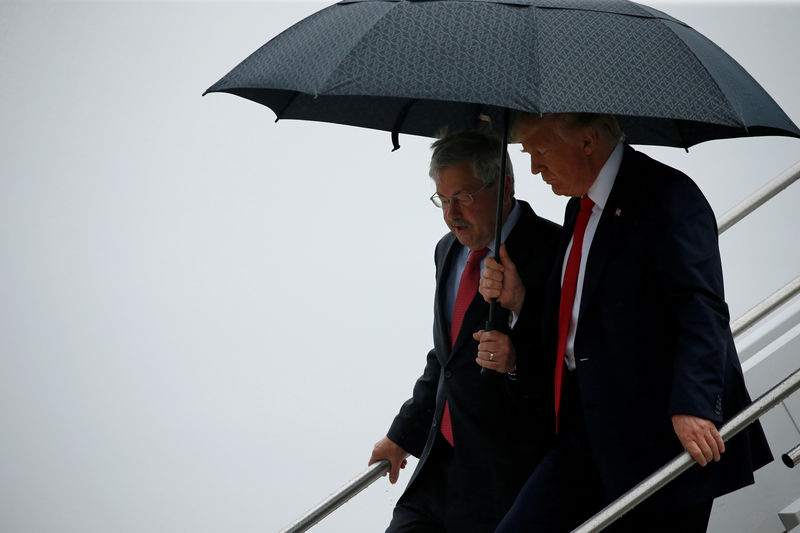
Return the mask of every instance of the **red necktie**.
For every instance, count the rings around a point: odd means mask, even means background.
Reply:
[[[477,291],[479,282],[480,266],[481,261],[489,252],[488,248],[470,252],[468,260],[461,277],[451,321],[451,347],[453,347],[461,327],[465,314]],[[440,427],[445,439],[453,446],[454,442],[448,403],[446,399]]]
[[[559,311],[557,356],[555,368],[555,400],[556,432],[558,432],[558,424],[561,399],[561,392],[565,362],[565,353],[570,321],[576,290],[585,230],[593,208],[594,203],[586,194],[581,200],[579,213],[574,230],[572,246],[568,257],[562,284]]]

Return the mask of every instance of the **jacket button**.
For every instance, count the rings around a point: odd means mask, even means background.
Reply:
[[[452,377],[452,372],[450,371],[446,371],[445,374],[445,378],[448,379]]]

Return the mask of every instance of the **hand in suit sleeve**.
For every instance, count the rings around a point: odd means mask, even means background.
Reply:
[[[684,448],[700,466],[706,466],[710,460],[719,461],[721,455],[725,450],[724,442],[713,423],[707,420],[689,415],[676,414],[671,417],[674,430]]]
[[[667,298],[668,315],[676,329],[670,409],[673,428],[682,445],[698,464],[704,466],[711,460],[718,461],[726,448],[714,424],[722,421],[721,402],[728,349],[729,317],[723,294],[722,275],[715,220],[711,209],[695,185],[687,180],[673,182],[677,189],[664,196],[665,212],[658,240],[662,286]]]
[[[515,265],[511,260],[504,244],[500,247],[500,263],[490,257],[485,260],[479,287],[479,291],[486,301],[490,302],[492,298],[497,298],[501,306],[519,315],[522,309],[526,291]]]
[[[379,460],[386,459],[390,461],[389,481],[393,484],[397,482],[399,475],[399,470],[405,468],[407,462],[406,458],[409,454],[388,437],[385,437],[375,444],[373,451],[368,464],[371,465]]]
[[[473,334],[473,338],[479,342],[476,361],[480,366],[499,373],[516,372],[516,351],[512,342],[509,336],[497,330],[487,331],[481,330]]]

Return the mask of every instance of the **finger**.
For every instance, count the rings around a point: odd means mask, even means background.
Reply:
[[[480,341],[483,334],[484,334],[484,330],[480,330],[478,331],[473,333],[473,339],[477,341]]]
[[[720,460],[721,456],[721,451],[719,445],[719,443],[715,437],[714,433],[710,429],[705,436],[706,442],[712,454],[712,459],[716,462]]]
[[[499,298],[501,291],[497,289],[487,288],[482,286],[479,290],[480,293],[488,303],[490,301],[494,298]]]
[[[718,448],[720,454],[724,453],[725,451],[725,445],[724,441],[718,431],[717,431],[715,427],[712,431],[712,435],[717,444],[717,448]]]
[[[479,350],[477,354],[477,358],[485,362],[494,362],[497,358],[497,354],[491,351],[487,350]]]
[[[483,330],[481,333],[480,338],[478,339],[481,344],[484,345],[489,342],[493,342],[494,335],[493,334],[493,330]],[[484,347],[480,347],[481,350],[485,349]]]
[[[481,271],[481,281],[490,281],[498,283],[502,282],[504,278],[502,271],[495,270],[485,267]]]
[[[401,469],[405,469],[407,465],[407,460],[404,459],[401,463],[400,466]]]
[[[481,336],[479,341],[482,345],[481,349],[488,351],[500,351],[501,348],[507,347],[505,343],[503,334],[495,330],[485,330]]]
[[[495,360],[501,350],[494,342],[487,342],[483,341],[478,346],[478,354],[482,359],[489,360]],[[494,356],[490,357],[493,352]],[[485,356],[480,355],[484,354]]]
[[[476,360],[480,366],[498,372],[505,372],[513,367],[513,365],[509,363],[509,359],[508,355],[495,353],[493,360],[491,357],[491,352],[488,357],[479,356]]]
[[[686,450],[695,461],[702,467],[706,466],[707,462],[704,455],[698,446],[695,442],[691,442],[688,446],[685,447]]]
[[[501,332],[497,330],[484,330],[480,340],[483,342],[493,342],[499,344],[503,342],[508,339],[508,336]]]
[[[389,476],[389,480],[391,484],[395,484],[397,482],[399,475],[399,464],[393,463],[391,463],[390,473]]]
[[[504,242],[500,248],[500,259],[502,263],[502,267],[506,268],[508,267],[515,268],[515,264],[511,260]]]
[[[482,278],[479,283],[479,289],[483,292],[489,291],[493,293],[498,293],[502,292],[503,288],[503,283],[501,279],[500,281],[484,278]]]
[[[701,449],[707,462],[713,460],[715,453],[711,446],[704,439],[702,442]]]
[[[709,446],[704,437],[701,436],[700,438],[694,441],[695,444],[698,449],[700,454],[704,460],[701,466],[703,466],[713,459],[713,453],[710,446]]]
[[[504,269],[508,271],[508,275],[514,277],[518,277],[517,272],[515,265],[508,254],[504,244],[500,248],[500,256]]]
[[[484,268],[496,273],[498,272],[501,273],[503,272],[504,268],[503,264],[496,261],[495,258],[490,256],[484,260]],[[502,255],[501,258],[502,260]],[[502,278],[502,273],[501,275]]]
[[[491,361],[487,359],[489,358],[483,359],[480,357],[476,357],[475,362],[480,366],[487,369],[491,370],[498,371],[499,367],[499,363],[496,361]]]
[[[490,303],[494,300],[498,298],[499,298],[499,292],[495,291],[489,291],[484,289],[480,289],[479,291],[485,302]]]

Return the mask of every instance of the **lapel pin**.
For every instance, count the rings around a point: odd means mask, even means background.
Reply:
[[[616,208],[614,215],[614,216],[618,217],[621,216],[621,208]]]

